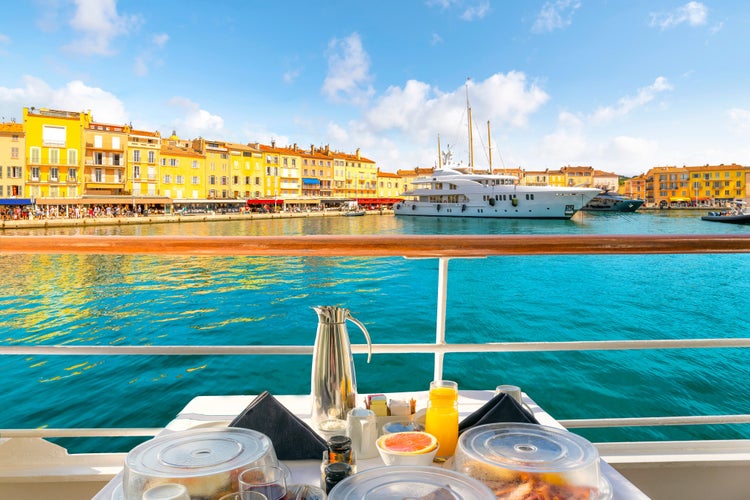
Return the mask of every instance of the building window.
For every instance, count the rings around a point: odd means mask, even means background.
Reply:
[[[191,182],[193,185],[197,185],[200,184],[200,180],[198,176],[193,176],[191,180]]]
[[[133,177],[136,179],[140,178],[140,166],[138,165],[134,165],[133,170]]]
[[[11,150],[11,159],[18,159],[19,155],[19,148],[17,147],[12,147]]]
[[[48,149],[49,163],[55,165],[60,163],[59,160],[59,149],[53,148]]]
[[[212,175],[210,176],[209,177],[209,184],[211,185],[215,185],[216,183],[216,176]]]
[[[94,154],[94,164],[97,165],[104,165],[103,154],[102,152],[97,152],[95,153]]]
[[[118,153],[114,153],[113,156],[112,161],[112,165],[116,166],[120,166],[122,165],[121,160],[121,154]]]
[[[192,163],[192,168],[195,169],[199,168],[199,165],[197,160],[193,160]]]
[[[166,184],[170,184],[171,182],[171,175],[167,174],[165,175],[164,176],[164,183]]]
[[[94,147],[97,148],[102,148],[103,146],[103,137],[100,135],[95,135],[94,138]]]
[[[96,168],[94,172],[94,182],[104,182],[104,180],[103,169],[99,168]]]
[[[178,165],[178,159],[174,158],[173,158],[169,160],[169,165],[173,167],[179,166]]]
[[[153,151],[149,151],[148,154],[148,163],[155,163],[155,152]]]
[[[77,177],[77,172],[75,168],[68,168],[67,180],[71,182],[75,182]]]
[[[66,131],[65,127],[59,126],[43,125],[43,145],[48,146],[59,146],[64,147],[66,143]]]
[[[32,167],[30,170],[31,176],[31,180],[34,181],[39,181],[40,177],[40,168],[38,167]]]
[[[184,184],[184,178],[182,175],[178,175],[176,176],[175,177],[175,184],[181,185]]]
[[[55,182],[59,181],[59,171],[58,167],[51,167],[50,170],[50,180]]]
[[[136,162],[140,162],[140,150],[133,150],[133,161]]]

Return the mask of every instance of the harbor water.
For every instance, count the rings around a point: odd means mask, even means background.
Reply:
[[[437,259],[280,257],[184,257],[65,255],[0,255],[0,338],[4,345],[197,345],[314,344],[317,321],[313,305],[337,305],[347,308],[366,325],[374,343],[434,342],[438,265]],[[513,256],[450,260],[446,334],[449,342],[486,342],[711,338],[746,337],[750,327],[750,255]],[[119,427],[163,427],[196,395],[310,393],[310,356],[25,356],[0,356],[3,411],[0,415],[0,428]],[[457,381],[460,389],[490,389],[501,384],[518,385],[557,419],[742,414],[750,408],[750,373],[747,350],[731,348],[527,353],[446,354],[444,378]],[[453,220],[369,215],[365,217],[320,217],[146,225],[12,230],[3,234],[250,235],[357,234],[700,234],[745,233],[750,228],[701,221],[699,212],[674,210],[626,214],[580,213],[570,221],[518,220]],[[432,376],[432,355],[375,355],[369,365],[365,356],[355,355],[359,394],[428,389]],[[750,425],[716,425],[575,431],[594,441],[670,440],[750,438]],[[131,438],[58,440],[72,452],[126,451],[142,440]]]

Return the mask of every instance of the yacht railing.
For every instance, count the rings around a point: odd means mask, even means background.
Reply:
[[[453,258],[479,258],[491,256],[532,255],[654,254],[687,254],[750,253],[750,235],[533,235],[529,236],[503,235],[386,235],[350,236],[329,235],[323,236],[233,237],[125,236],[0,236],[0,255],[25,254],[66,254],[256,256],[384,257],[439,258],[435,343],[373,344],[373,353],[434,353],[434,378],[442,378],[444,355],[450,353],[628,350],[645,349],[750,348],[750,337],[727,338],[544,342],[449,343],[446,339],[445,328],[449,260]],[[0,346],[1,355],[312,355],[313,345],[225,346],[108,346],[29,345],[25,346]],[[750,424],[750,414],[731,415],[584,419],[558,420],[566,428],[588,428],[644,426],[726,424]],[[103,429],[71,428],[67,429],[0,429],[0,437],[98,437],[155,436],[160,428],[111,428]],[[354,353],[367,353],[367,345],[357,344],[351,346]]]

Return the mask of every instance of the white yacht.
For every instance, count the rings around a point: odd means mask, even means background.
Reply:
[[[484,174],[468,172],[463,170],[446,168],[433,171],[430,175],[418,178],[413,181],[414,188],[404,193],[406,200],[393,206],[395,215],[453,217],[496,218],[554,219],[568,219],[600,193],[599,189],[589,188],[519,185],[517,177],[510,175]]]

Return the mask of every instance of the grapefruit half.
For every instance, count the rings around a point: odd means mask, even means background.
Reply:
[[[378,446],[384,450],[399,454],[410,455],[429,453],[438,447],[438,440],[431,434],[419,431],[405,431],[382,435],[378,440]]]

